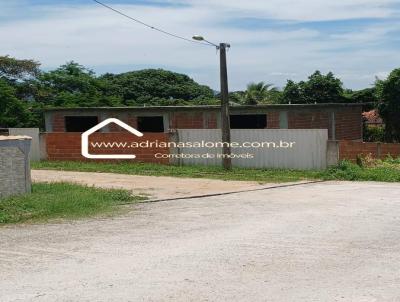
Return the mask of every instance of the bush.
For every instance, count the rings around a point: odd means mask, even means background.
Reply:
[[[362,161],[361,166],[357,164],[345,160],[340,163],[337,167],[333,167],[327,170],[324,179],[328,180],[369,181],[398,182],[400,181],[400,159],[394,159],[376,160],[370,161],[369,159],[361,158],[359,159]]]
[[[384,137],[385,131],[384,127],[371,126],[369,125],[364,127],[363,138],[364,141],[367,142],[382,142],[384,141]]]

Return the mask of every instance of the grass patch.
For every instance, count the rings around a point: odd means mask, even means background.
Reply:
[[[348,180],[371,181],[400,182],[400,159],[393,159],[389,158],[383,161],[376,160],[372,161],[364,160],[364,164],[360,166],[348,161],[343,161],[337,166],[322,171],[306,170],[253,169],[235,168],[231,171],[226,171],[219,167],[215,166],[211,167],[203,166],[171,166],[145,163],[123,162],[113,163],[83,162],[71,161],[67,162],[59,161],[45,161],[33,163],[32,167],[35,169],[46,169],[72,171],[116,173],[134,175],[163,176],[203,178],[230,180],[257,181],[261,183],[272,182],[290,182],[304,180]]]
[[[379,159],[375,159],[369,155],[365,156],[361,156],[357,157],[357,164],[348,161],[344,161],[340,163],[338,167],[327,170],[329,174],[333,179],[352,180],[374,181],[393,182],[400,182],[400,158],[395,159],[390,156],[383,160]]]
[[[133,175],[164,176],[198,178],[220,179],[225,180],[235,180],[267,182],[289,182],[307,179],[318,179],[322,177],[321,171],[276,170],[278,169],[256,169],[234,168],[230,171],[226,171],[217,166],[176,166],[145,163],[127,162],[122,161],[118,163],[66,161],[42,161],[32,163],[32,169],[44,169],[87,172],[100,172],[115,173]]]
[[[133,203],[143,199],[143,197],[133,196],[127,191],[123,190],[108,190],[65,183],[40,183],[32,185],[32,194],[21,195],[17,196],[0,199],[0,224],[39,221],[46,221],[50,219],[64,218],[75,219],[85,217],[89,217],[101,214],[111,214],[121,210],[120,205],[124,204]]]

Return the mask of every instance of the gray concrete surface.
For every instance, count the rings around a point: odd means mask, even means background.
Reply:
[[[34,161],[38,161],[41,159],[40,140],[40,132],[39,128],[9,128],[8,131],[9,131],[9,135],[14,136],[27,136],[31,138],[31,144],[29,152],[29,158],[31,162]]]
[[[400,184],[329,182],[215,197],[135,205],[128,214],[118,217],[39,225],[8,226],[0,228],[0,301],[248,301],[345,301],[370,302],[400,301]]]

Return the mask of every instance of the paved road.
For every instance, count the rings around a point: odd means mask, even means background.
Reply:
[[[400,184],[328,182],[215,197],[136,205],[129,214],[114,219],[90,220],[59,224],[0,227],[0,301],[252,301],[344,301],[369,302],[400,301]]]

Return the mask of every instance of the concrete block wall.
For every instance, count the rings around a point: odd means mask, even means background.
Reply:
[[[9,196],[27,193],[31,191],[31,179],[30,175],[29,152],[31,143],[31,139],[27,137],[10,136],[5,138],[4,136],[0,138],[0,199]]]

